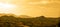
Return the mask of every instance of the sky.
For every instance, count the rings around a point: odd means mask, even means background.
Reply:
[[[12,13],[16,15],[26,15],[34,17],[40,16],[53,17],[60,17],[60,0],[0,0],[0,13]]]

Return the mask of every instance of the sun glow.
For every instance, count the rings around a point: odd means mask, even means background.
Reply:
[[[17,10],[13,9],[16,8],[16,5],[12,4],[9,4],[0,2],[0,13],[12,13]],[[14,10],[14,11],[13,12],[13,10]]]
[[[0,8],[8,9],[11,8],[15,8],[15,5],[11,4],[0,3]]]

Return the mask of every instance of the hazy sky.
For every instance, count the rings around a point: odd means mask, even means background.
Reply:
[[[17,15],[24,15],[35,16],[33,17],[37,16],[41,16],[42,15],[48,17],[59,17],[60,15],[60,0],[0,0],[1,3],[0,4],[3,3],[4,4],[4,3],[7,4],[9,5],[7,6],[7,7],[5,5],[2,7],[2,9],[0,5],[0,13],[13,13]],[[16,7],[12,8],[7,8],[9,6],[10,5],[9,4],[12,4],[10,7],[12,6],[13,7],[14,4]],[[5,8],[3,8],[4,6],[5,6]]]

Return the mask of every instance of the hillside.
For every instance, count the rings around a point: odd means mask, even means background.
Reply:
[[[12,16],[8,16],[4,15],[6,16],[1,16],[0,19],[0,25],[2,22],[3,26],[5,22],[5,25],[7,23],[9,23],[11,27],[11,24],[15,26],[18,25],[16,26],[20,25],[21,21],[23,25],[25,25],[35,27],[41,27],[39,26],[43,27],[47,26],[48,27],[56,27],[60,19],[60,17],[58,18],[48,18],[44,17],[40,16],[42,17],[38,17],[26,18],[16,17]],[[17,23],[18,23],[18,24],[17,25]],[[8,25],[9,24],[7,24],[7,25]]]

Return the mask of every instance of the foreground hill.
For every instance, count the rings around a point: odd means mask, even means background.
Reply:
[[[26,25],[30,27],[56,27],[57,26],[60,19],[60,17],[58,18],[48,18],[43,16],[39,17],[35,17],[29,18],[30,17],[26,18],[22,17],[24,18],[21,17],[17,17],[4,15],[5,16],[1,16],[0,19],[0,26],[4,26],[5,27],[4,25],[5,25],[9,26],[8,25],[12,27],[15,26],[16,26],[20,25],[18,26],[22,25]],[[22,23],[21,24],[21,22],[22,22]],[[7,23],[8,24],[6,24],[6,23]]]

